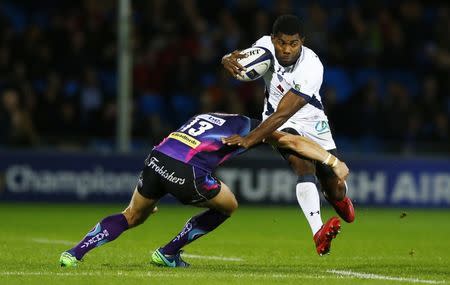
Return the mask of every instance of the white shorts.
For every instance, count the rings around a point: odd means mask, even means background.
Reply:
[[[332,136],[332,134],[327,120],[307,121],[295,121],[289,120],[282,125],[278,130],[282,130],[287,128],[291,128],[296,130],[300,134],[298,135],[304,136],[312,140],[317,143],[321,146],[326,150],[336,149],[336,146]],[[264,121],[265,119],[268,117],[264,117]]]

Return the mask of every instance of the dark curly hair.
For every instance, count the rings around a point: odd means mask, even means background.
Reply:
[[[291,35],[299,34],[299,36],[302,36],[303,32],[303,30],[302,26],[298,17],[294,15],[280,15],[275,21],[272,28],[272,35],[276,35],[280,33],[284,34]]]

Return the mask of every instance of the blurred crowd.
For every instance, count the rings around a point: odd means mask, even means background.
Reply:
[[[220,65],[221,56],[231,51],[248,47],[259,38],[270,33],[273,21],[280,14],[297,14],[305,26],[305,44],[318,54],[325,67],[322,97],[339,148],[350,150],[419,153],[423,151],[450,152],[449,120],[450,116],[450,36],[450,10],[445,1],[383,0],[354,1],[234,0],[133,1],[131,41],[133,55],[132,134],[135,147],[149,147],[191,115],[199,112],[214,111],[241,113],[260,119],[264,95],[262,82],[241,83],[230,77]],[[63,1],[49,0],[35,1],[5,0],[0,2],[0,143],[3,148],[54,147],[77,148],[94,148],[99,145],[114,143],[117,115],[117,2],[112,0],[92,1]]]

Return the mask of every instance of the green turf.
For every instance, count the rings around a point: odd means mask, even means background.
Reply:
[[[319,257],[315,252],[311,234],[302,213],[295,207],[241,207],[230,220],[217,230],[186,247],[186,253],[201,256],[218,256],[243,259],[241,261],[219,260],[185,257],[192,266],[186,269],[171,269],[152,266],[149,262],[151,252],[177,234],[187,219],[201,209],[184,206],[160,206],[160,211],[141,226],[123,234],[120,238],[89,253],[78,268],[60,268],[58,262],[60,253],[70,246],[62,244],[66,241],[76,242],[104,216],[120,211],[123,205],[77,205],[15,204],[0,203],[1,228],[0,235],[0,284],[121,284],[228,284],[413,284],[413,279],[418,279],[415,284],[450,284],[450,210],[406,210],[407,216],[400,218],[403,209],[384,210],[368,208],[358,209],[355,224],[343,224],[341,233],[333,243],[330,256]],[[374,276],[365,275],[361,277],[345,276],[330,272],[332,270],[381,275],[395,280],[378,279]],[[330,209],[324,209],[323,218],[334,214]]]

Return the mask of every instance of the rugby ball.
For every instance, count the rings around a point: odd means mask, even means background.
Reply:
[[[239,52],[247,57],[238,59],[238,63],[239,63],[246,68],[246,71],[242,71],[236,78],[241,81],[252,81],[257,79],[263,76],[269,69],[272,63],[273,58],[271,53],[268,49],[261,47],[252,47]]]

